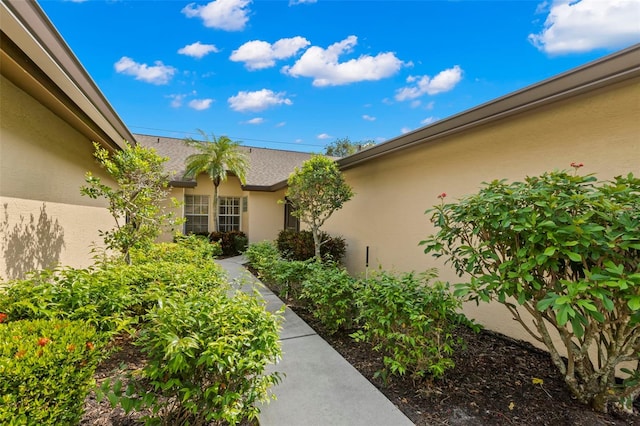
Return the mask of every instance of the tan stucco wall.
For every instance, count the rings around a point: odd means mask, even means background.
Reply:
[[[58,263],[76,267],[85,267],[92,263],[90,249],[94,243],[98,245],[102,242],[97,229],[109,229],[115,224],[105,207],[104,201],[81,197],[79,189],[84,183],[85,172],[89,170],[109,182],[92,157],[93,149],[91,142],[4,77],[0,77],[0,210],[0,277],[9,278],[21,276],[29,270],[53,266]]]
[[[284,205],[279,203],[278,200],[284,200],[284,190],[274,192],[262,192],[252,191],[249,196],[249,226],[251,231],[248,235],[250,243],[258,242],[266,240],[276,240],[278,233],[284,228]]]
[[[348,244],[346,262],[351,272],[360,273],[364,272],[366,247],[370,246],[370,266],[405,271],[439,267],[441,279],[453,282],[461,281],[452,270],[424,253],[418,242],[434,231],[424,211],[438,202],[437,195],[446,191],[448,202],[477,191],[483,181],[504,178],[513,180],[555,169],[569,169],[572,161],[585,163],[582,173],[596,173],[601,180],[630,172],[640,176],[640,83],[636,80],[565,101],[460,134],[378,159],[345,171],[345,177],[357,195],[327,222],[324,231],[345,236]],[[527,338],[520,326],[513,321],[502,306],[484,304],[477,308],[473,305],[466,306],[465,312],[489,328],[517,338]]]

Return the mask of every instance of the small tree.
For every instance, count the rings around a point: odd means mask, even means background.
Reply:
[[[375,142],[371,140],[356,142],[352,142],[348,137],[341,139],[337,139],[325,148],[325,155],[330,156],[343,157],[354,154],[357,152],[369,147],[375,145]]]
[[[353,194],[351,187],[346,183],[342,174],[333,160],[320,155],[315,155],[303,163],[302,168],[296,168],[289,178],[286,196],[292,206],[292,214],[308,225],[313,235],[315,250],[315,258],[321,261],[321,253],[320,249],[323,242],[320,236],[320,229],[327,219],[346,202],[352,198]]]
[[[112,154],[94,141],[95,151],[94,155],[100,164],[116,183],[116,188],[106,184],[90,172],[86,173],[85,179],[88,185],[81,187],[81,194],[94,199],[105,197],[109,203],[109,210],[116,222],[115,229],[99,231],[107,247],[121,252],[127,263],[130,263],[130,248],[146,246],[154,241],[159,235],[164,225],[173,225],[179,222],[171,213],[165,213],[159,204],[168,197],[168,177],[163,167],[168,158],[158,156],[155,150],[142,147],[138,145],[132,146],[126,142],[125,148]]]
[[[199,131],[204,139],[204,143],[190,138],[185,139],[185,143],[189,145],[197,148],[199,152],[191,155],[186,159],[186,166],[185,177],[196,179],[200,173],[206,173],[210,178],[214,186],[214,197],[213,202],[214,216],[214,231],[218,231],[217,215],[218,201],[218,189],[220,184],[227,179],[227,173],[229,172],[237,176],[243,186],[246,182],[246,175],[249,165],[247,158],[239,149],[240,144],[230,139],[226,136],[221,136],[219,139],[212,135],[213,140],[211,142],[204,131],[200,130]]]
[[[464,198],[457,203],[443,204],[430,210],[432,221],[440,230],[423,242],[426,252],[445,259],[460,275],[469,274],[470,283],[458,284],[456,293],[477,301],[495,301],[502,303],[531,336],[548,348],[553,362],[562,374],[568,387],[577,399],[599,411],[606,412],[610,403],[618,403],[628,410],[632,409],[632,402],[640,393],[640,371],[637,365],[640,355],[640,180],[631,175],[615,178],[614,182],[596,182],[596,178],[563,172],[553,172],[509,184],[504,181],[494,181],[484,186],[478,193]],[[623,369],[629,376],[622,384],[616,383],[616,370],[625,361],[636,365],[633,370]],[[552,329],[560,335],[560,343],[552,338]],[[524,311],[532,316],[532,322],[523,316]],[[583,164],[571,164],[577,170]]]

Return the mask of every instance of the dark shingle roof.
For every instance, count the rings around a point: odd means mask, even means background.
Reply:
[[[311,153],[241,146],[241,150],[246,153],[250,166],[247,172],[245,189],[253,190],[274,190],[283,187],[289,175],[293,170],[311,157]],[[169,158],[166,164],[166,169],[170,173],[172,181],[177,185],[193,183],[193,181],[183,179],[186,157],[198,151],[193,147],[187,146],[182,139],[148,135],[134,134],[137,143],[145,147],[154,148],[158,154]]]

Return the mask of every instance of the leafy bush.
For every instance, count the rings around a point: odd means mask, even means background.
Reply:
[[[278,373],[264,374],[265,366],[280,358],[278,317],[266,311],[263,304],[255,297],[240,293],[231,298],[222,292],[214,293],[192,292],[186,296],[165,298],[147,316],[138,344],[149,359],[139,378],[129,377],[133,380],[124,391],[119,383],[104,383],[102,390],[114,404],[119,402],[126,411],[151,406],[154,414],[148,421],[160,420],[164,424],[178,425],[195,424],[207,424],[212,421],[234,424],[245,418],[254,419],[260,411],[254,403],[268,400],[268,388],[279,381]]]
[[[0,291],[0,311],[5,312],[10,320],[33,319],[61,319],[86,321],[100,331],[115,333],[128,327],[134,321],[125,314],[131,306],[137,303],[135,295],[126,283],[101,279],[93,270],[68,268],[53,271],[49,270],[35,273],[26,279],[10,281],[4,289]]]
[[[306,277],[302,283],[301,298],[311,303],[314,317],[321,321],[330,333],[334,333],[340,328],[348,330],[353,327],[357,313],[355,302],[356,295],[359,290],[359,282],[350,276],[348,272],[336,264],[329,264],[325,265],[318,262],[314,262],[308,265]]]
[[[207,291],[220,287],[227,288],[226,277],[221,268],[212,262],[177,263],[166,261],[151,262],[148,255],[139,254],[134,250],[131,258],[139,260],[144,257],[144,263],[131,265],[120,263],[105,264],[101,269],[63,269],[55,271],[43,271],[23,280],[10,281],[4,289],[0,290],[0,312],[6,313],[11,320],[28,319],[54,319],[83,320],[104,332],[116,333],[123,330],[131,330],[131,325],[165,294],[172,293],[185,294],[190,291]],[[160,253],[160,249],[152,249],[152,252]]]
[[[360,313],[359,318],[362,328],[352,335],[356,340],[371,342],[375,350],[384,353],[384,369],[375,374],[387,381],[390,375],[403,375],[408,372],[415,378],[422,378],[428,375],[435,378],[441,377],[447,369],[454,367],[454,361],[450,358],[456,345],[462,343],[459,339],[454,338],[452,332],[457,325],[462,324],[474,327],[472,323],[456,311],[461,307],[461,301],[449,292],[448,284],[437,282],[431,282],[436,276],[435,270],[431,270],[418,276],[411,272],[399,276],[382,271],[365,281],[362,288],[356,295],[356,302]]]
[[[298,261],[277,260],[272,266],[269,276],[272,285],[280,296],[284,298],[291,298],[298,299],[301,293],[302,287],[302,283],[306,278],[310,271],[310,267],[316,260]]]
[[[33,321],[14,321],[0,325],[0,424],[16,425],[20,424],[65,425],[78,424],[83,413],[85,399],[94,384],[93,375],[101,356],[103,341],[94,328],[83,322],[77,322],[54,320],[37,320]]]
[[[134,249],[131,252],[131,259],[133,264],[163,261],[178,263],[187,263],[198,262],[204,260],[209,260],[213,257],[223,254],[219,243],[211,242],[205,237],[201,237],[193,235],[175,237],[175,243],[157,243],[144,250]]]
[[[228,231],[226,232],[212,232],[209,236],[209,240],[212,242],[218,242],[221,246],[223,255],[228,256],[235,256],[241,254],[247,249],[248,239],[244,233],[240,231]]]
[[[276,242],[279,251],[284,259],[303,261],[313,258],[315,255],[315,247],[312,232],[306,230],[300,231],[288,230],[286,229],[279,232]],[[343,237],[332,237],[328,234],[320,231],[319,235],[322,242],[320,249],[321,256],[324,261],[333,261],[337,262],[341,261],[345,254],[346,250],[346,243]]]
[[[278,250],[275,244],[270,241],[264,241],[250,244],[244,254],[250,264],[257,272],[259,278],[268,281],[272,281],[272,277],[274,266],[281,258]]]
[[[574,397],[600,411],[607,411],[609,403],[620,403],[628,409],[640,393],[640,373],[637,366],[627,372],[630,376],[621,387],[615,382],[616,369],[626,360],[636,364],[640,356],[640,181],[631,174],[625,177],[616,177],[613,182],[597,182],[595,177],[556,171],[509,184],[504,181],[494,181],[486,185],[476,194],[465,197],[456,203],[442,204],[428,211],[439,231],[424,241],[425,252],[446,259],[460,275],[469,274],[470,282],[457,285],[457,293],[477,302],[494,300],[502,303],[531,336],[546,346]],[[523,311],[533,316],[534,322],[522,317]],[[553,332],[559,333],[560,341],[553,339]],[[583,164],[571,164],[577,170]]]

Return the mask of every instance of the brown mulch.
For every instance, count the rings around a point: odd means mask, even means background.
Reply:
[[[517,340],[486,330],[476,333],[466,327],[458,328],[457,335],[465,340],[465,347],[457,349],[453,356],[455,367],[447,372],[442,380],[417,382],[408,377],[394,378],[386,386],[380,378],[374,378],[375,372],[383,368],[383,356],[374,351],[369,344],[356,342],[343,330],[331,336],[307,309],[290,300],[286,303],[322,337],[417,425],[467,425],[471,426],[506,425],[542,425],[603,426],[608,425],[623,426],[640,425],[640,399],[636,400],[634,414],[615,412],[605,414],[596,412],[574,399],[547,353],[526,342]],[[542,384],[533,384],[533,378],[542,379]]]
[[[382,356],[365,343],[357,343],[343,331],[330,336],[307,309],[288,299],[287,304],[320,335],[418,426],[437,425],[465,425],[474,426],[505,425],[640,426],[640,400],[636,400],[634,414],[616,413],[603,414],[596,412],[572,398],[548,354],[525,342],[515,340],[499,334],[487,331],[475,333],[465,328],[458,329],[457,333],[466,343],[465,348],[458,348],[454,355],[455,367],[446,373],[443,379],[431,382],[414,382],[410,377],[394,378],[385,386],[381,379],[374,377],[375,372],[382,368]],[[117,426],[139,425],[143,414],[134,412],[126,415],[121,408],[112,409],[107,401],[98,402],[93,391],[86,399],[84,416],[80,425]],[[142,368],[144,360],[139,351],[128,338],[122,337],[114,343],[118,350],[99,366],[95,376],[98,384],[108,377],[115,377],[123,371]],[[533,378],[542,379],[542,384],[533,384]]]

